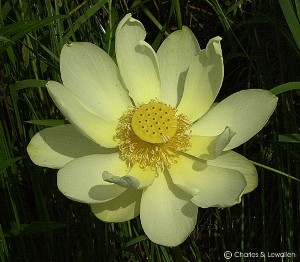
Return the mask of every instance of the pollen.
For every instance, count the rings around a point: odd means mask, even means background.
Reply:
[[[166,168],[170,167],[172,163],[176,163],[176,159],[180,153],[189,149],[190,145],[190,132],[191,124],[186,116],[182,114],[177,115],[175,109],[169,105],[153,100],[148,103],[139,105],[135,107],[133,106],[128,109],[119,120],[114,139],[118,141],[119,147],[120,158],[125,161],[129,167],[137,163],[143,169],[149,168],[162,171]]]

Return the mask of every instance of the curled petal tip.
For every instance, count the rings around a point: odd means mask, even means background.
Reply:
[[[122,177],[112,175],[112,174],[107,171],[105,171],[102,173],[102,177],[104,181],[108,182],[113,183],[122,187],[124,187],[130,189],[138,189],[140,185],[140,183],[138,179],[132,176],[127,175]]]

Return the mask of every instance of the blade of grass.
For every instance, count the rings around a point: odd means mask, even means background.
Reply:
[[[0,225],[0,257],[1,261],[9,261],[9,253],[7,245],[4,234],[2,229],[1,222]]]
[[[40,125],[49,127],[53,127],[61,125],[63,125],[67,122],[65,120],[49,119],[45,119],[41,120],[30,120],[25,122],[36,125]]]
[[[295,11],[292,2],[292,0],[279,0],[280,5],[283,13],[287,22],[291,32],[297,45],[299,50],[300,50],[300,23],[296,13],[300,11]],[[299,3],[295,6],[299,7]],[[297,3],[298,0],[296,0]]]
[[[175,6],[176,14],[178,29],[181,30],[182,28],[182,18],[181,14],[180,1],[178,0],[174,0],[175,2]]]
[[[279,140],[277,141],[281,142],[296,143],[300,143],[300,134],[287,134],[283,135],[279,135]]]
[[[0,49],[0,54],[1,54],[10,46],[14,43],[19,40],[27,34],[44,26],[58,19],[58,18],[62,18],[66,16],[58,15],[60,16],[55,16],[46,18],[42,20],[21,21],[5,27],[1,29],[0,30],[0,35],[7,37],[10,36],[10,42],[6,44],[2,47]]]
[[[99,1],[88,9],[83,15],[78,18],[70,30],[67,32],[66,33],[62,39],[62,44],[66,43],[72,35],[73,34],[89,19],[98,11],[99,11],[108,0],[101,0]]]
[[[255,165],[271,171],[275,173],[280,174],[280,175],[285,176],[292,179],[297,181],[300,182],[300,179],[297,178],[286,173],[281,171],[274,168],[269,167],[265,165],[258,163],[254,161],[250,161]]]
[[[300,82],[288,82],[290,83],[286,83],[275,87],[270,90],[270,92],[274,94],[275,95],[276,95],[289,91],[296,90],[300,90]]]

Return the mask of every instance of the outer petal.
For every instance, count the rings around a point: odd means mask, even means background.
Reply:
[[[208,160],[209,159],[213,159],[219,156],[235,134],[235,133],[231,131],[227,126],[226,128],[222,133],[217,136],[198,136],[192,135],[191,138],[191,148],[187,151],[185,153],[199,158],[202,159]]]
[[[207,163],[211,166],[234,169],[240,171],[238,172],[242,173],[245,178],[247,182],[247,184],[244,190],[243,195],[252,191],[257,187],[258,183],[258,177],[257,172],[255,167],[248,159],[241,155],[233,151],[228,151],[223,153],[219,156],[219,157],[213,160],[209,160]]]
[[[79,43],[66,44],[62,49],[60,59],[60,63],[61,73],[64,85],[70,91],[78,97],[85,106],[93,111],[104,119],[117,121],[131,103],[128,95],[121,83],[117,66],[106,52],[101,49],[97,46],[91,43],[77,42]]]
[[[141,169],[138,164],[135,164],[127,174],[122,176],[115,175],[109,172],[107,172],[103,173],[103,180],[123,187],[133,189],[141,189],[150,186],[153,182],[156,175],[156,172],[152,170],[149,168],[145,170]]]
[[[200,53],[200,48],[197,39],[189,28],[183,26],[182,30],[178,30],[170,34],[163,42],[158,50],[157,54],[159,66],[161,81],[161,93],[162,101],[176,107],[181,99],[183,92],[184,84],[188,68],[191,64],[193,59],[196,55]]]
[[[50,80],[47,84],[47,89],[53,100],[56,105],[64,115],[80,132],[88,137],[95,142],[105,147],[117,147],[117,142],[112,139],[115,134],[115,130],[117,126],[117,122],[109,121],[104,120],[89,109],[74,95],[66,88],[61,84]]]
[[[201,50],[200,54],[193,61],[188,71],[184,88],[183,96],[178,107],[178,112],[187,115],[191,121],[195,121],[205,114],[214,101],[220,89],[223,79],[224,73],[222,52],[220,43],[221,39],[220,37],[215,37],[209,41],[205,50]]]
[[[92,204],[91,206],[93,212],[97,218],[103,221],[110,222],[124,222],[132,219],[139,215],[140,211],[140,203],[142,192],[141,190],[129,190],[129,189],[114,199],[104,203],[98,204]]]
[[[142,225],[145,232],[149,239],[155,243],[167,246],[176,246],[180,244],[185,240],[195,227],[196,223],[198,208],[190,202],[190,196],[185,193],[173,184],[168,174],[159,174],[152,185],[144,190],[142,197],[140,215]]]
[[[124,173],[126,169],[126,164],[119,159],[119,153],[112,153],[114,154],[99,155],[91,155],[76,159],[72,161],[59,170],[57,180],[59,190],[67,197],[75,201],[92,204],[93,203],[101,203],[113,199],[123,193],[126,189],[110,183],[106,182],[102,179],[102,173],[107,170],[116,173]]]
[[[171,175],[173,182],[185,191],[193,195],[192,202],[198,206],[203,208],[214,207],[224,207],[231,206],[240,202],[240,198],[247,183],[243,175],[236,170],[217,167],[209,166],[203,162],[196,161],[185,157],[181,157],[176,164],[172,165],[169,171]]]
[[[101,147],[78,132],[73,126],[68,124],[60,126],[47,128],[41,131],[34,136],[31,140],[27,148],[28,153],[32,161],[37,165],[52,168],[60,168],[69,162],[77,158],[88,155],[97,154],[102,154],[116,152],[116,149],[110,149]]]
[[[272,114],[275,109],[277,102],[277,97],[272,94],[268,91],[259,89],[251,89],[238,92],[230,96],[215,106],[205,115],[193,125],[192,130],[193,134],[205,136],[213,136],[218,134],[223,131],[226,126],[230,127],[236,134],[225,149],[228,150],[236,147],[247,141],[261,130]]]
[[[148,102],[152,99],[160,98],[160,83],[157,58],[155,53],[151,46],[144,41],[146,34],[144,27],[139,21],[132,18],[131,14],[127,14],[121,21],[118,26],[116,32],[116,55],[118,66],[125,84],[129,91],[129,95],[131,96],[135,103]]]

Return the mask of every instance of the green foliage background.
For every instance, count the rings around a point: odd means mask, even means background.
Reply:
[[[295,252],[296,258],[287,258],[283,261],[299,261],[300,253],[300,224],[299,182],[276,171],[300,178],[299,118],[300,58],[300,0],[213,0],[175,1],[86,0],[1,0],[0,5],[0,220],[0,257],[2,261],[224,261],[223,251],[259,252]],[[69,41],[87,41],[96,43],[114,57],[114,31],[119,20],[128,12],[132,12],[134,17],[142,21],[148,33],[147,40],[156,49],[168,34],[185,24],[195,33],[203,49],[209,39],[217,35],[221,35],[225,69],[225,78],[218,101],[239,90],[250,88],[259,88],[271,90],[279,96],[278,107],[268,124],[259,134],[236,150],[258,164],[260,184],[255,191],[244,197],[240,205],[224,209],[201,209],[196,227],[188,239],[179,247],[168,248],[154,244],[144,235],[139,219],[119,224],[103,223],[95,218],[87,205],[70,201],[59,192],[56,185],[56,171],[35,166],[30,160],[26,152],[26,147],[33,135],[46,126],[61,125],[64,121],[45,90],[46,79],[59,80],[59,56],[62,45]],[[266,255],[263,261],[276,261]],[[242,261],[255,261],[248,258],[235,258]]]

